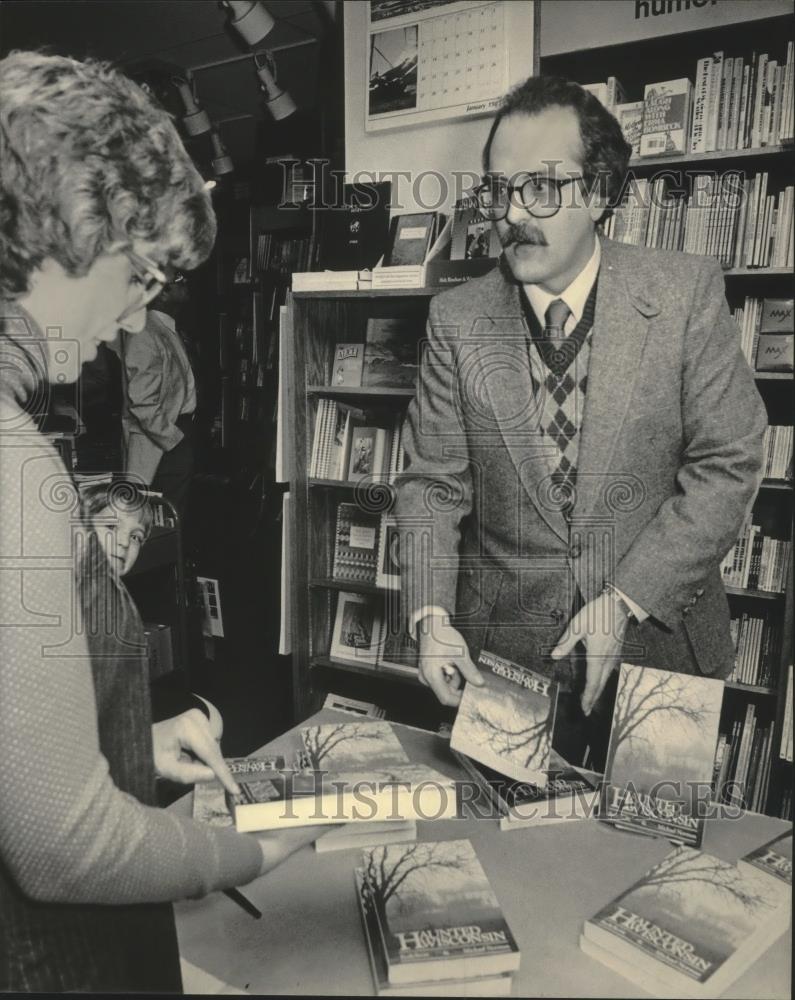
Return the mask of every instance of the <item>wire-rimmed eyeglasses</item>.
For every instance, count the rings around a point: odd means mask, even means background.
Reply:
[[[133,281],[137,288],[137,293],[132,303],[117,318],[118,323],[144,308],[159,294],[167,282],[166,275],[155,262],[129,248],[124,248],[122,252],[128,257],[133,271]]]
[[[515,197],[520,205],[531,215],[538,218],[545,218],[553,216],[560,210],[562,204],[561,191],[564,186],[575,181],[585,179],[583,175],[576,175],[560,178],[537,174],[528,174],[517,184],[510,183],[505,177],[497,175],[485,177],[482,182],[474,191],[482,213],[489,221],[498,221],[504,218],[508,213],[511,201]]]

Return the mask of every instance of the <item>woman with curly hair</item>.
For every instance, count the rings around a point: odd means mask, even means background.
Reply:
[[[104,65],[33,53],[14,53],[0,61],[0,551],[0,903],[4,938],[0,961],[0,989],[28,991],[173,991],[182,989],[171,901],[251,881],[319,833],[316,829],[258,838],[209,827],[155,808],[155,761],[196,754],[233,790],[234,782],[216,749],[194,733],[171,734],[169,745],[153,750],[153,733],[140,652],[130,658],[126,697],[103,699],[99,721],[91,661],[130,654],[125,623],[103,638],[101,649],[83,621],[73,587],[75,540],[81,532],[73,484],[53,447],[37,428],[35,416],[46,409],[49,385],[77,379],[81,363],[95,357],[98,342],[112,340],[120,328],[133,334],[143,326],[146,305],[162,287],[164,265],[193,269],[209,255],[215,236],[215,220],[208,195],[168,116],[128,79]]]

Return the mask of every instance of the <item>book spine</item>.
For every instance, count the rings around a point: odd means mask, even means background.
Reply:
[[[733,76],[734,62],[733,58],[725,58],[723,64],[721,72],[721,85],[720,98],[718,106],[718,123],[715,150],[720,151],[726,149],[726,143],[731,85],[731,80]]]
[[[723,52],[716,52],[711,56],[710,79],[707,101],[707,114],[706,137],[704,152],[716,151],[719,110],[723,63]]]
[[[745,127],[747,115],[749,87],[751,70],[749,65],[744,65],[743,69],[741,89],[739,101],[739,106],[736,142],[735,148],[740,149],[745,148]]]
[[[694,153],[701,153],[706,152],[707,133],[707,119],[710,96],[712,58],[707,56],[697,61],[693,117],[690,134],[690,151]]]
[[[769,58],[767,53],[763,53],[758,57],[751,131],[751,148],[758,148],[762,147],[762,132],[764,116],[766,77]]]

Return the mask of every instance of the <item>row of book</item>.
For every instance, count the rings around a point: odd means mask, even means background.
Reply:
[[[730,620],[730,629],[735,648],[735,659],[732,672],[728,680],[750,685],[772,688],[776,687],[778,676],[778,655],[780,647],[780,634],[778,624],[757,615],[743,614]]]
[[[793,340],[793,299],[763,299],[746,295],[742,305],[733,310],[732,316],[740,330],[742,351],[750,366],[757,370],[783,370],[788,363],[792,371],[791,361],[792,349],[786,350]],[[783,440],[776,434],[776,442],[781,448]],[[789,447],[791,459],[792,442],[790,438]]]
[[[768,794],[773,755],[773,721],[762,724],[756,716],[757,707],[751,698],[746,706],[744,714],[733,719],[730,732],[721,735],[717,743],[714,769],[715,781],[715,799],[740,806],[751,811],[760,812],[764,809]]]
[[[727,56],[720,50],[698,60],[695,70],[695,86],[687,77],[645,85],[643,101],[628,101],[625,89],[616,77],[609,77],[605,83],[585,85],[618,120],[626,141],[632,146],[633,155],[641,157],[758,148],[791,142],[793,137],[793,43],[789,41],[785,63],[780,63],[765,53],[754,53],[748,58]]]
[[[744,179],[736,173],[716,177],[713,173],[693,175],[691,193],[686,198],[678,187],[674,193],[669,177],[632,179],[622,200],[604,225],[604,234],[620,243],[677,250],[717,257],[724,267],[793,267],[793,186],[789,185],[777,195],[767,194],[768,171]]]
[[[376,670],[382,668],[417,677],[418,643],[397,622],[398,615],[385,613],[384,602],[375,596],[345,591],[340,591],[337,596],[337,603],[329,653],[330,659]]]
[[[399,539],[395,518],[386,512],[376,513],[361,510],[357,504],[343,502],[338,505],[337,510],[332,578],[339,581],[360,584],[371,584],[387,589],[400,590]]]
[[[391,427],[376,426],[367,416],[364,411],[334,400],[323,397],[318,400],[312,446],[308,468],[308,477],[356,483],[364,479],[383,479],[391,483],[403,468],[404,454],[400,443],[402,414],[393,414]]]
[[[256,272],[261,273],[272,273],[288,279],[295,271],[304,271],[308,267],[311,241],[309,236],[285,237],[273,232],[266,232],[258,234],[256,253]]]
[[[764,443],[764,455],[763,474],[764,478],[792,480],[793,474],[793,425],[769,425],[765,432]]]
[[[737,588],[775,593],[783,592],[789,562],[790,542],[763,535],[761,527],[753,523],[747,518],[737,541],[721,563],[721,571],[725,585]]]
[[[780,759],[793,763],[793,665],[789,664],[787,670],[787,681],[785,703],[785,709],[782,727],[781,742],[779,750]]]

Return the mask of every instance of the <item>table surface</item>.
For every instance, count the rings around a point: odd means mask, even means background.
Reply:
[[[514,977],[512,996],[534,997],[645,997],[645,992],[582,952],[577,944],[583,923],[671,851],[668,841],[623,833],[594,820],[572,821],[503,832],[495,819],[467,819],[417,823],[421,841],[470,838],[494,889],[521,951],[521,967]],[[219,892],[200,900],[179,902],[175,907],[180,949],[184,959],[235,987],[262,994],[372,995],[374,991],[353,883],[353,872],[362,848],[318,854],[311,845],[300,850],[278,868],[244,888],[244,893],[264,914],[257,921]],[[730,862],[789,828],[788,823],[753,813],[734,820],[708,821],[702,848]],[[784,998],[791,997],[791,943],[787,932],[726,992],[725,997]],[[424,761],[453,777],[462,775],[444,740],[432,734],[397,726],[399,736],[412,760]],[[299,745],[297,726],[261,749],[289,754]],[[305,723],[354,721],[353,717],[324,709]],[[171,808],[190,810],[190,795]]]

